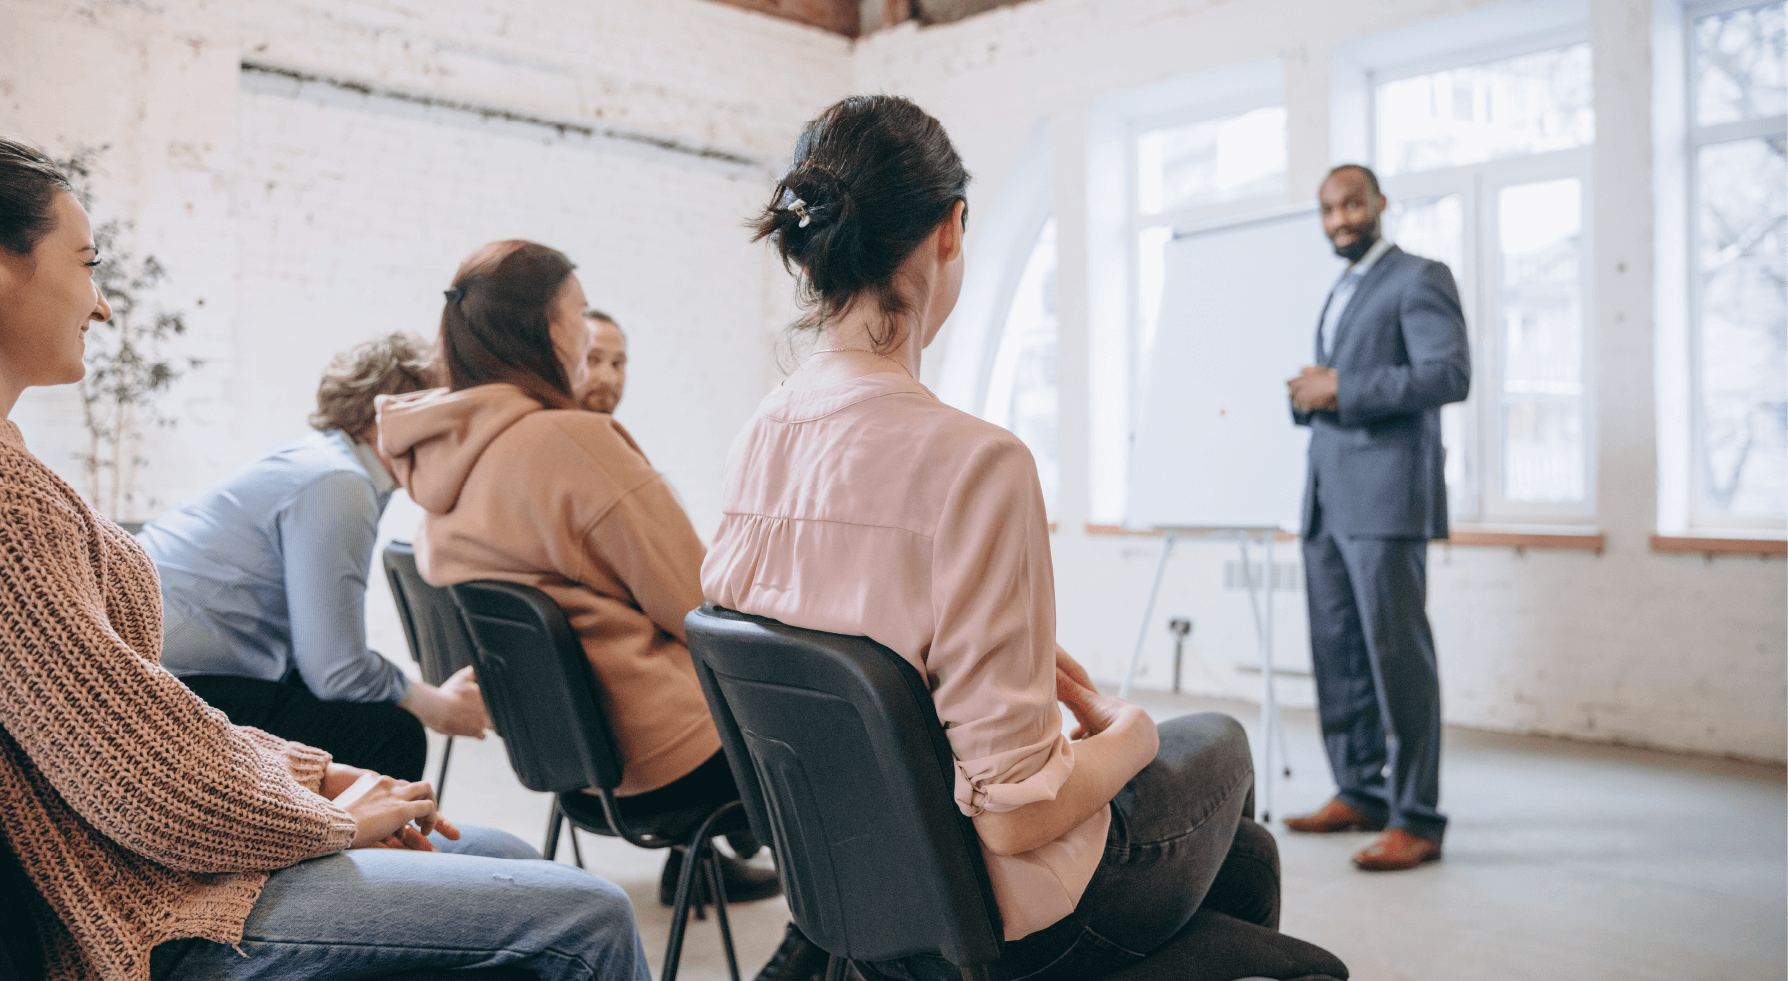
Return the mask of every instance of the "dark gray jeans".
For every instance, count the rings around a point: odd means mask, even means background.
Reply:
[[[1279,867],[1276,846],[1270,834],[1251,821],[1253,776],[1247,737],[1238,722],[1224,714],[1200,713],[1160,722],[1158,756],[1131,780],[1111,802],[1112,821],[1103,858],[1074,912],[1054,925],[1008,944],[992,973],[1001,981],[1082,981],[1132,965],[1176,935],[1199,909],[1214,909],[1260,925],[1276,928],[1279,914]],[[960,981],[961,970],[938,956],[919,956],[871,965],[877,973],[902,981]]]

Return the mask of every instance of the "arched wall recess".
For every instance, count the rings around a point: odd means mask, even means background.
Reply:
[[[973,211],[970,221],[981,226],[969,255],[962,291],[954,311],[945,326],[946,348],[937,395],[946,403],[976,415],[983,415],[989,381],[1010,304],[1035,240],[1049,216],[1051,184],[1049,124],[1047,118],[1038,119],[1018,160],[990,207]]]

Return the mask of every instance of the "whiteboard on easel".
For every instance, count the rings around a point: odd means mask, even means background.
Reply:
[[[1148,385],[1132,451],[1124,524],[1134,528],[1298,528],[1309,430],[1291,421],[1285,382],[1313,360],[1316,325],[1327,293],[1345,266],[1328,245],[1314,207],[1177,233],[1165,247],[1162,303],[1154,346],[1140,373]]]

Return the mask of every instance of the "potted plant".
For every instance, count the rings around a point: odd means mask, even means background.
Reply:
[[[142,452],[142,437],[149,426],[172,428],[178,420],[160,407],[159,399],[188,370],[203,364],[199,358],[174,359],[165,352],[169,342],[186,331],[182,312],[167,310],[151,299],[153,291],[167,281],[167,272],[154,255],[136,256],[125,243],[135,222],[112,220],[95,227],[93,235],[101,260],[93,279],[113,311],[111,320],[91,326],[85,344],[86,373],[79,386],[88,441],[86,449],[76,455],[82,466],[88,500],[96,508],[133,531],[140,527],[144,512],[158,503],[153,497],[137,493],[137,474],[149,462]],[[91,210],[94,162],[108,147],[82,148],[57,164],[71,178],[78,199]]]

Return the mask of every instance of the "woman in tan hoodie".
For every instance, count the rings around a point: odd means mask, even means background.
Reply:
[[[737,800],[737,792],[685,644],[684,615],[702,603],[699,572],[705,549],[670,489],[613,415],[583,411],[575,396],[584,385],[592,337],[582,315],[587,302],[570,260],[554,250],[531,242],[507,241],[486,245],[463,263],[445,297],[440,350],[450,388],[380,400],[380,442],[401,485],[426,512],[415,548],[423,576],[439,586],[485,578],[525,584],[546,592],[565,613],[608,697],[607,710],[623,757],[624,778],[616,793],[651,808]],[[772,873],[729,860],[726,865],[729,899],[763,898],[779,891]],[[670,883],[680,865],[673,857],[663,881]]]
[[[512,965],[563,981],[622,977],[650,981],[627,898],[617,887],[574,868],[539,861],[528,846],[500,832],[458,831],[439,817],[430,787],[335,764],[325,752],[229,722],[159,666],[162,604],[155,568],[131,536],[97,513],[26,447],[17,425],[0,418],[0,956],[25,977],[119,981],[375,976],[409,970]],[[25,388],[75,383],[83,377],[84,332],[112,314],[92,274],[101,263],[87,214],[54,164],[31,147],[0,138],[0,416],[9,415]]]

